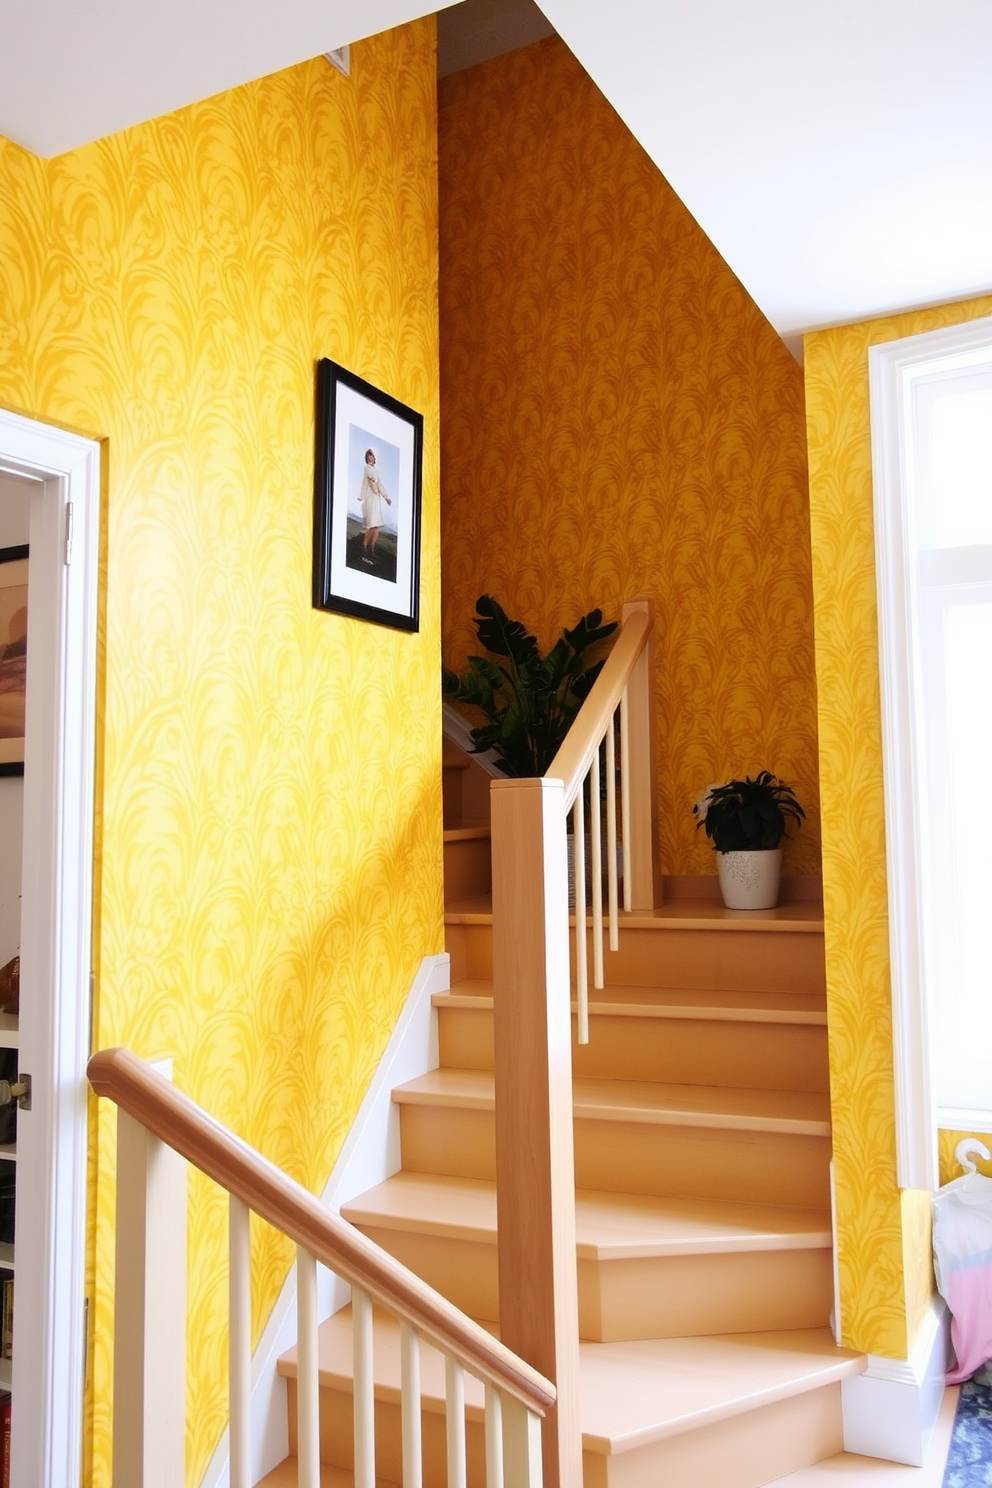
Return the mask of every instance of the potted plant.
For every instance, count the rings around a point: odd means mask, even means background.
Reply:
[[[490,656],[469,656],[467,672],[459,674],[444,668],[441,680],[445,696],[480,709],[487,722],[470,730],[475,753],[493,750],[498,766],[507,776],[530,778],[545,774],[603,666],[603,658],[589,665],[587,653],[615,632],[617,623],[603,624],[600,609],[591,610],[571,629],[566,628],[550,652],[542,657],[536,639],[520,621],[510,619],[494,597],[484,594],[477,598],[475,624],[479,640]]]
[[[786,834],[787,819],[800,823],[806,816],[791,786],[764,769],[754,778],[734,779],[722,785],[711,786],[692,809],[714,845],[724,906],[734,909],[760,909],[774,907],[777,902],[781,867],[781,843]]]

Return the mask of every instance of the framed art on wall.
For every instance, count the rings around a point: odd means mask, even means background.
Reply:
[[[419,591],[423,416],[327,358],[317,365],[313,606],[415,633],[419,627]]]
[[[0,775],[22,775],[24,770],[24,744],[27,644],[28,562],[29,548],[25,546],[0,548]]]

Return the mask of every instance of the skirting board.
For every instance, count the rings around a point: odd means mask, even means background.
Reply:
[[[450,988],[450,962],[447,952],[423,958],[412,988],[321,1198],[324,1205],[335,1213],[351,1199],[400,1170],[399,1111],[390,1097],[394,1086],[438,1067],[439,1061],[436,1016],[431,996]],[[286,1279],[253,1358],[251,1370],[251,1480],[255,1483],[288,1455],[287,1389],[276,1368],[279,1357],[297,1342],[296,1297],[296,1270],[294,1266]],[[321,1267],[318,1271],[318,1318],[324,1320],[350,1301],[350,1289]],[[200,1488],[229,1488],[229,1437],[226,1428],[203,1478]]]
[[[922,1467],[942,1399],[950,1345],[949,1316],[941,1298],[934,1298],[908,1362],[869,1356],[866,1373],[842,1381],[842,1404],[845,1452]]]

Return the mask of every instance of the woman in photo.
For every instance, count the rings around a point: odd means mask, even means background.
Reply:
[[[364,528],[362,562],[374,567],[376,547],[382,522],[382,501],[391,506],[391,499],[386,492],[376,468],[376,453],[370,447],[365,454],[365,464],[359,496],[363,515]]]

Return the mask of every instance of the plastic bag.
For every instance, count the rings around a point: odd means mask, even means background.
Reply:
[[[969,1378],[992,1357],[992,1180],[978,1173],[970,1154],[977,1153],[989,1160],[990,1152],[982,1143],[970,1138],[957,1145],[956,1158],[966,1170],[965,1175],[943,1186],[933,1198],[933,1231],[934,1265],[938,1290],[951,1312],[951,1337],[957,1364],[947,1373],[947,1384],[955,1384]]]

